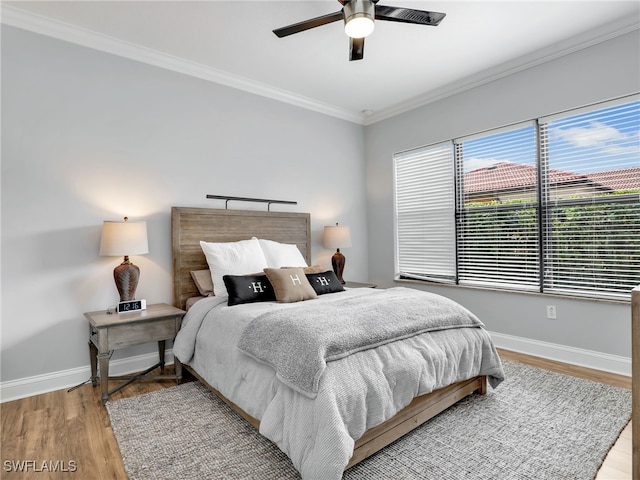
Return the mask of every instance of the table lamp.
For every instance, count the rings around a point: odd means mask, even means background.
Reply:
[[[124,221],[120,222],[112,221],[104,221],[99,254],[103,256],[124,256],[124,261],[114,269],[114,278],[121,302],[134,300],[140,273],[140,268],[130,262],[129,255],[139,255],[148,253],[147,225],[144,221],[129,222],[128,217],[124,217]]]
[[[336,248],[336,252],[332,257],[332,267],[339,281],[343,284],[345,283],[342,276],[346,259],[344,255],[340,252],[340,248],[346,248],[351,247],[351,236],[349,226],[340,226],[337,222],[335,226],[325,226],[323,242],[325,248]]]

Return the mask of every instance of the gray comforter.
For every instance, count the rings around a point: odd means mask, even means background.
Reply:
[[[227,297],[207,297],[195,304],[186,315],[173,347],[174,355],[184,363],[189,364],[206,382],[260,422],[260,433],[275,443],[288,456],[304,480],[339,480],[353,452],[355,441],[367,431],[392,417],[417,396],[478,375],[488,375],[493,387],[503,378],[502,365],[488,333],[483,327],[453,328],[424,332],[372,348],[362,350],[327,363],[321,376],[317,395],[314,399],[295,390],[278,378],[274,368],[245,354],[238,346],[242,334],[253,319],[268,312],[283,311],[297,317],[300,310],[332,304],[338,310],[343,305],[385,294],[384,290],[361,288],[322,296],[314,300],[289,304],[266,302],[227,306]]]
[[[245,328],[238,346],[242,351],[274,368],[279,379],[295,390],[311,398],[317,396],[320,380],[327,363],[361,351],[430,331],[470,327],[484,327],[479,319],[461,305],[442,296],[401,287],[386,290],[377,295],[349,299],[338,304],[311,302],[306,302],[294,311],[282,310],[271,311],[258,316]]]

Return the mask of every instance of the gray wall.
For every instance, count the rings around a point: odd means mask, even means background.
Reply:
[[[392,154],[399,151],[638,91],[640,70],[637,32],[592,47],[365,128],[357,125],[237,90],[2,25],[2,77],[1,251],[2,255],[1,381],[22,380],[88,366],[87,325],[82,312],[102,309],[118,301],[111,272],[120,259],[97,256],[102,222],[127,216],[148,221],[150,254],[131,258],[143,270],[137,296],[151,302],[172,302],[170,231],[170,206],[219,207],[223,204],[203,199],[207,193],[297,200],[299,205],[280,209],[312,213],[313,261],[329,268],[331,252],[321,246],[322,227],[337,221],[351,225],[354,247],[345,250],[347,279],[376,282],[382,286],[394,285]],[[471,308],[496,332],[630,357],[628,305],[582,301],[458,288],[422,287],[450,296]],[[153,351],[152,344],[116,351],[114,361]],[[556,304],[559,320],[546,320],[545,304]],[[247,203],[232,208],[258,208]]]
[[[442,141],[637,92],[640,88],[640,36],[636,31],[625,35],[475,88],[367,127],[366,134],[369,264],[370,280],[385,286],[394,286],[393,171],[392,155],[396,152]],[[477,313],[491,331],[609,354],[630,357],[630,304],[574,300],[543,295],[531,295],[446,286],[410,285],[451,297]],[[550,304],[557,306],[558,320],[547,320],[545,306]]]
[[[368,280],[364,162],[364,127],[252,94],[2,25],[2,190],[2,297],[1,382],[89,366],[88,327],[82,312],[103,309],[119,300],[111,274],[120,258],[97,256],[103,220],[119,220],[124,216],[148,221],[150,254],[131,258],[142,270],[137,296],[151,303],[172,301],[170,206],[224,207],[224,202],[205,200],[206,193],[299,201],[296,207],[271,208],[312,213],[312,259],[330,268],[330,252],[321,246],[322,227],[338,222],[352,226],[353,248],[345,249],[347,279]],[[153,344],[116,351],[114,360],[153,351]],[[231,207],[262,209],[266,207],[235,203]]]

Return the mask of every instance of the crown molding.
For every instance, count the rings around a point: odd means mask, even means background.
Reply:
[[[386,109],[378,111],[364,117],[363,122],[365,126],[393,117],[477,87],[548,62],[640,29],[640,22],[635,18],[626,18],[621,21],[602,26],[595,30],[558,43],[550,47],[537,51],[513,61],[504,63],[496,67],[484,71],[448,85],[439,89],[433,90],[422,96],[413,98]]]
[[[362,124],[362,114],[325,103],[218,69],[177,57],[125,41],[32,13],[7,5],[2,5],[1,23],[7,25],[29,31],[140,62],[216,83],[279,101],[351,122]]]
[[[427,93],[375,112],[356,112],[333,105],[322,102],[221,70],[177,57],[52,19],[38,15],[7,5],[2,5],[1,23],[97,50],[227,86],[351,122],[367,126],[491,82],[564,56],[617,37],[640,29],[640,24],[636,18],[628,18],[618,22],[602,26],[597,29],[512,61],[484,71]]]

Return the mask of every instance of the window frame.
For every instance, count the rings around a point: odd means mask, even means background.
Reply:
[[[394,202],[395,279],[465,287],[550,295],[568,297],[575,297],[603,301],[617,301],[628,302],[630,298],[630,288],[628,294],[605,290],[591,290],[580,283],[578,276],[573,288],[548,287],[546,275],[551,258],[547,259],[552,231],[553,213],[551,209],[563,206],[610,204],[640,204],[640,192],[599,197],[577,198],[551,200],[551,189],[550,165],[547,132],[542,133],[549,123],[557,119],[576,117],[584,113],[602,110],[619,105],[628,104],[640,101],[640,93],[616,99],[558,113],[498,128],[421,147],[423,149],[450,144],[453,151],[453,163],[455,214],[455,238],[450,239],[455,243],[455,272],[454,279],[441,280],[431,275],[403,275],[399,268],[399,248],[401,241],[398,229],[398,205]],[[458,220],[460,212],[465,206],[465,193],[461,191],[464,184],[464,172],[458,150],[458,145],[471,139],[488,137],[504,131],[514,130],[523,125],[534,125],[536,179],[535,190],[536,196],[532,206],[536,209],[537,223],[538,262],[537,283],[534,288],[524,288],[520,285],[497,282],[488,277],[487,281],[468,282],[461,280],[459,267],[461,234]],[[405,153],[400,152],[394,155],[394,199],[397,199],[396,157]],[[498,206],[502,211],[517,207],[507,204]],[[496,210],[495,204],[487,207],[472,207],[479,209]],[[629,231],[635,233],[632,225]]]
[[[497,214],[497,219],[502,221],[511,212],[525,211],[529,209],[535,209],[536,222],[534,231],[536,239],[539,239],[539,197],[536,190],[535,196],[522,203],[499,203],[487,202],[486,206],[468,206],[465,190],[466,175],[464,165],[466,158],[464,145],[479,140],[494,142],[496,137],[506,135],[531,136],[529,141],[533,150],[529,153],[538,178],[538,138],[535,121],[527,121],[491,130],[487,132],[462,137],[452,140],[455,148],[456,177],[455,181],[457,190],[456,203],[456,249],[462,252],[457,259],[458,268],[456,277],[459,285],[495,287],[508,290],[537,291],[540,280],[540,243],[536,240],[536,247],[533,253],[536,269],[526,282],[500,281],[496,279],[505,271],[515,271],[518,262],[512,258],[512,262],[498,260],[499,266],[482,269],[483,278],[477,278],[472,274],[473,268],[484,261],[479,254],[475,258],[471,252],[471,260],[466,258],[465,251],[472,251],[474,236],[466,234],[466,228],[472,225],[473,214],[479,214],[493,212]],[[514,246],[513,242],[500,242],[498,256],[509,253]],[[495,194],[498,190],[487,190],[486,192]],[[521,187],[516,187],[512,191],[525,190]],[[515,153],[510,146],[505,150]],[[513,140],[507,139],[506,144],[511,144]],[[501,141],[499,150],[504,149]],[[469,203],[483,203],[470,201]]]
[[[428,146],[416,148],[395,154],[394,159],[393,178],[394,188],[394,267],[396,272],[400,272],[402,268],[400,257],[401,251],[399,240],[400,231],[399,224],[399,204],[401,203],[396,186],[398,185],[399,167],[397,162],[404,161],[409,161],[417,156],[426,157],[432,157],[431,153],[446,150],[450,157],[451,163],[449,167],[451,176],[450,178],[452,191],[450,211],[454,213],[450,219],[451,224],[447,226],[453,230],[454,237],[457,235],[455,221],[455,208],[454,201],[456,192],[454,164],[455,164],[453,145],[449,142],[442,142]],[[454,268],[450,271],[450,274],[442,272],[425,275],[413,274],[409,272],[404,272],[403,275],[407,278],[424,281],[432,281],[440,283],[454,284],[457,283],[457,245],[454,243],[454,248],[453,255],[451,259],[452,264],[447,266]],[[435,153],[433,157],[439,157],[439,153]],[[447,265],[439,267],[444,270]]]

